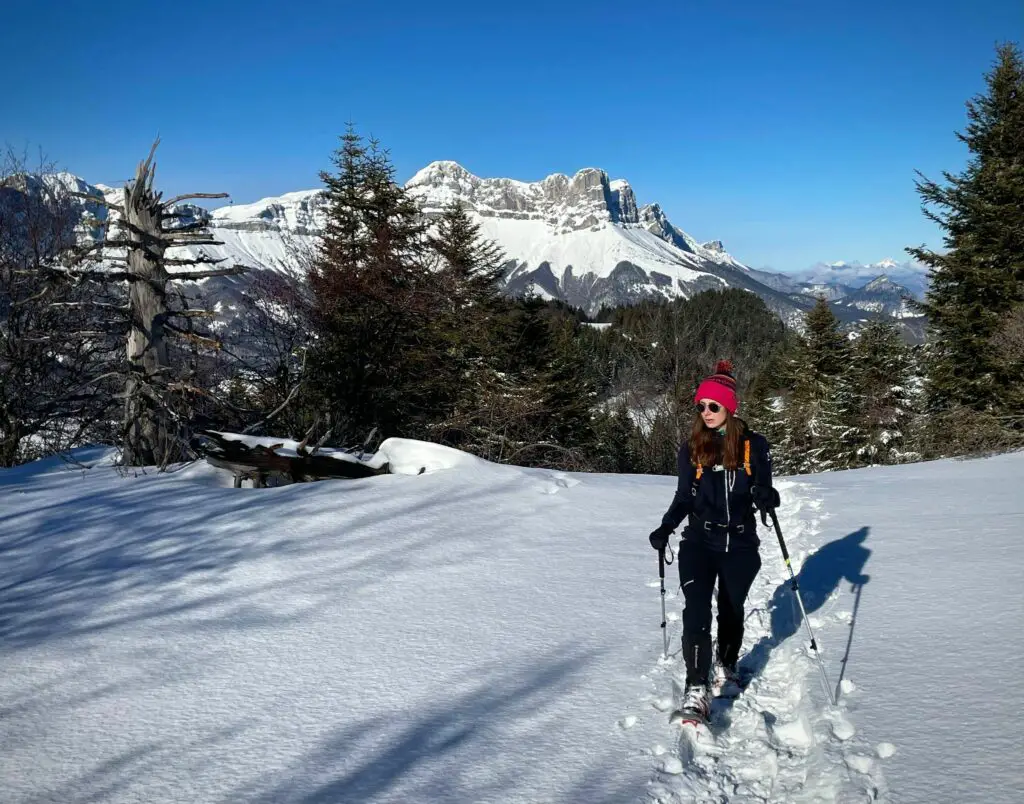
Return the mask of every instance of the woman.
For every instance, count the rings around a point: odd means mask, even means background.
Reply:
[[[778,504],[778,496],[772,487],[770,447],[766,439],[737,418],[738,402],[732,364],[721,360],[713,374],[700,383],[694,398],[697,412],[688,441],[678,451],[678,488],[661,525],[649,535],[650,543],[657,551],[664,551],[671,533],[688,517],[677,554],[684,601],[682,647],[687,672],[685,697],[681,712],[699,720],[706,720],[710,712],[709,678],[712,666],[711,609],[713,589],[718,581],[717,649],[715,658],[722,681],[738,682],[737,663],[742,642],[745,598],[761,566],[753,506],[765,512]]]

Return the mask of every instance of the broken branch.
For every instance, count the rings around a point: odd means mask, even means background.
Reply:
[[[244,273],[250,270],[247,266],[236,265],[229,268],[215,269],[204,271],[185,271],[172,273],[169,278],[172,280],[193,280],[219,276],[236,275]]]
[[[189,193],[176,196],[167,201],[163,202],[164,207],[168,207],[185,200],[192,199],[210,199],[225,198],[229,197],[229,193]]]

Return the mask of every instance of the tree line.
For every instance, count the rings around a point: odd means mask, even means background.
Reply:
[[[693,389],[721,357],[736,364],[744,418],[771,439],[779,472],[811,472],[1013,448],[1024,440],[1024,72],[1017,48],[1000,46],[983,94],[968,102],[968,126],[960,137],[972,156],[965,169],[938,182],[918,177],[924,211],[946,233],[943,250],[907,249],[931,268],[931,288],[921,305],[930,333],[924,346],[909,346],[893,323],[877,320],[845,332],[823,299],[797,328],[787,328],[754,293],[731,289],[601,311],[601,325],[561,303],[504,296],[500,282],[508,260],[457,203],[428,218],[396,178],[387,151],[349,128],[323,174],[327,224],[317,245],[299,258],[300,270],[257,270],[218,264],[202,248],[216,245],[203,212],[179,197],[165,201],[155,188],[152,152],[118,201],[82,196],[11,154],[0,174],[0,461],[6,467],[85,443],[117,443],[126,465],[166,465],[195,456],[194,434],[208,428],[348,445],[393,436],[430,440],[501,462],[587,471],[673,473],[676,447],[691,425]],[[238,315],[222,326],[210,306],[212,292],[231,293]]]

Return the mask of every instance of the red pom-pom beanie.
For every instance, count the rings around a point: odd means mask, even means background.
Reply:
[[[723,405],[731,414],[735,415],[738,408],[738,401],[736,393],[736,382],[732,373],[733,369],[731,362],[727,360],[722,360],[717,364],[715,373],[704,379],[697,389],[694,399],[695,403],[702,399],[711,399]]]

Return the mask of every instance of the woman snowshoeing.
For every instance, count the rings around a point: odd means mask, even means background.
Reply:
[[[770,447],[766,439],[737,417],[738,402],[732,364],[721,360],[713,374],[702,381],[694,396],[697,412],[689,438],[681,444],[678,454],[678,488],[661,525],[650,534],[650,545],[660,552],[665,550],[670,534],[688,517],[678,550],[679,573],[684,600],[682,648],[687,674],[682,714],[704,721],[710,714],[710,684],[713,661],[720,681],[738,683],[737,665],[744,629],[744,602],[761,565],[754,507],[766,511],[778,505],[778,496],[772,487]],[[712,657],[712,595],[717,580],[718,587],[717,648]]]

